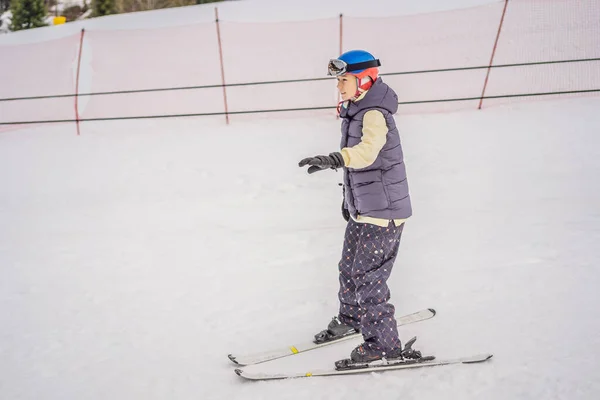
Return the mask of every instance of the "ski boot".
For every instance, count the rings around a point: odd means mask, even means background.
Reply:
[[[381,360],[402,359],[402,353],[403,351],[401,347],[392,350],[388,352],[378,350],[374,349],[365,342],[357,347],[352,351],[350,356],[350,360],[355,363],[368,363]]]
[[[332,318],[332,321],[328,325],[327,329],[320,332],[314,336],[314,344],[320,344],[332,341],[337,340],[346,336],[356,334],[358,333],[358,330],[349,325],[345,324],[339,320],[337,316]]]
[[[420,362],[433,360],[435,358],[431,356],[423,357],[420,351],[413,349],[412,346],[416,340],[416,336],[406,343],[404,350],[401,346],[388,352],[377,350],[367,343],[363,343],[353,350],[349,359],[344,359],[340,360],[335,363],[336,370],[342,370],[366,368],[400,364],[411,364]]]

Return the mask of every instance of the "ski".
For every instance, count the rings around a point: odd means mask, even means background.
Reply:
[[[354,334],[345,336],[339,339],[319,344],[313,342],[309,342],[298,345],[295,345],[273,350],[244,355],[237,355],[229,354],[228,358],[237,365],[243,366],[257,364],[285,357],[316,349],[333,344],[342,342],[354,338],[361,337],[359,332]],[[428,308],[417,312],[399,317],[397,317],[397,322],[398,326],[405,325],[429,319],[435,316],[436,312],[433,308]]]
[[[419,360],[408,360],[386,365],[367,366],[363,367],[339,370],[335,369],[309,372],[284,374],[278,373],[248,372],[241,369],[236,369],[235,373],[239,376],[246,379],[258,381],[283,379],[343,375],[348,375],[395,370],[419,368],[456,364],[470,364],[483,362],[492,358],[492,354],[482,354],[480,355],[442,360],[436,360],[429,356]]]

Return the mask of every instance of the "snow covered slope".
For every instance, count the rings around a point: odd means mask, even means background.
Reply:
[[[600,355],[598,302],[600,221],[597,154],[600,98],[522,104],[479,111],[399,118],[415,211],[407,226],[391,282],[392,299],[400,314],[432,306],[439,312],[435,319],[401,329],[403,340],[417,334],[420,349],[443,358],[491,351],[495,357],[486,364],[360,376],[248,384],[236,376],[226,354],[299,342],[321,329],[336,312],[337,266],[345,224],[339,212],[341,174],[329,171],[310,176],[296,166],[300,157],[333,151],[338,143],[339,122],[332,118],[257,121],[225,127],[220,119],[145,120],[85,124],[84,134],[77,138],[72,125],[34,127],[0,135],[0,363],[0,399],[307,399],[390,398],[449,399],[594,399],[600,394],[597,360]],[[355,342],[255,367],[293,371],[328,367],[335,359],[347,356]]]
[[[296,380],[254,384],[240,380],[226,355],[302,342],[324,327],[337,310],[337,266],[345,224],[339,212],[341,173],[326,171],[310,176],[296,165],[302,157],[334,151],[339,144],[339,121],[331,116],[260,115],[225,126],[222,118],[182,118],[83,123],[80,137],[71,123],[30,126],[0,133],[0,399],[227,399],[567,399],[600,398],[600,335],[599,288],[600,192],[599,185],[600,97],[518,103],[456,113],[398,116],[415,212],[407,224],[390,284],[393,303],[400,315],[431,306],[439,312],[434,319],[400,329],[403,341],[416,334],[419,350],[444,358],[488,352],[495,355],[488,363],[348,377]],[[310,9],[272,0],[250,0],[219,5],[223,20],[282,20],[345,13],[351,15],[407,13],[488,3],[484,0],[445,2],[382,1],[310,2]],[[37,42],[77,32],[82,26],[130,28],[212,20],[214,5],[110,17],[0,36],[0,44]],[[357,342],[350,342],[251,368],[255,371],[303,371],[330,367],[334,360],[347,356]]]

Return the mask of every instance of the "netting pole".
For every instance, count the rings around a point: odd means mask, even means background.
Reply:
[[[343,15],[344,14],[340,13],[339,18],[339,23],[340,37],[339,50],[339,54],[342,54],[343,52]]]
[[[75,115],[77,134],[79,137],[80,133],[79,115],[78,104],[79,80],[80,74],[80,70],[82,50],[85,31],[82,27],[81,33],[78,59],[76,76],[75,99]]]
[[[343,15],[344,14],[340,13],[339,18],[339,54],[341,55],[343,52]],[[337,93],[337,87],[336,90],[336,95],[337,99],[336,106],[336,119],[339,119],[339,115],[337,107],[339,106],[339,102],[341,101],[340,95],[341,94]]]
[[[486,75],[483,87],[482,93],[479,104],[478,109],[482,108],[483,99],[485,95],[486,88],[488,83],[489,77],[495,54],[499,40],[503,23],[505,16],[509,0],[505,0],[505,2],[500,22],[498,30],[493,48],[491,57],[488,69]]]
[[[225,78],[224,67],[221,37],[218,12],[218,8],[215,6],[215,19],[217,32],[220,60],[222,83],[224,102],[225,111],[226,123],[229,124],[229,119],[227,99]]]

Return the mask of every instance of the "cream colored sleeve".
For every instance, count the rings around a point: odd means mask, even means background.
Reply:
[[[388,132],[388,128],[383,114],[377,110],[372,110],[365,113],[363,120],[363,127],[362,131],[363,135],[360,143],[352,147],[342,148],[341,153],[346,167],[358,169],[370,166],[376,159],[379,153],[385,144]]]

